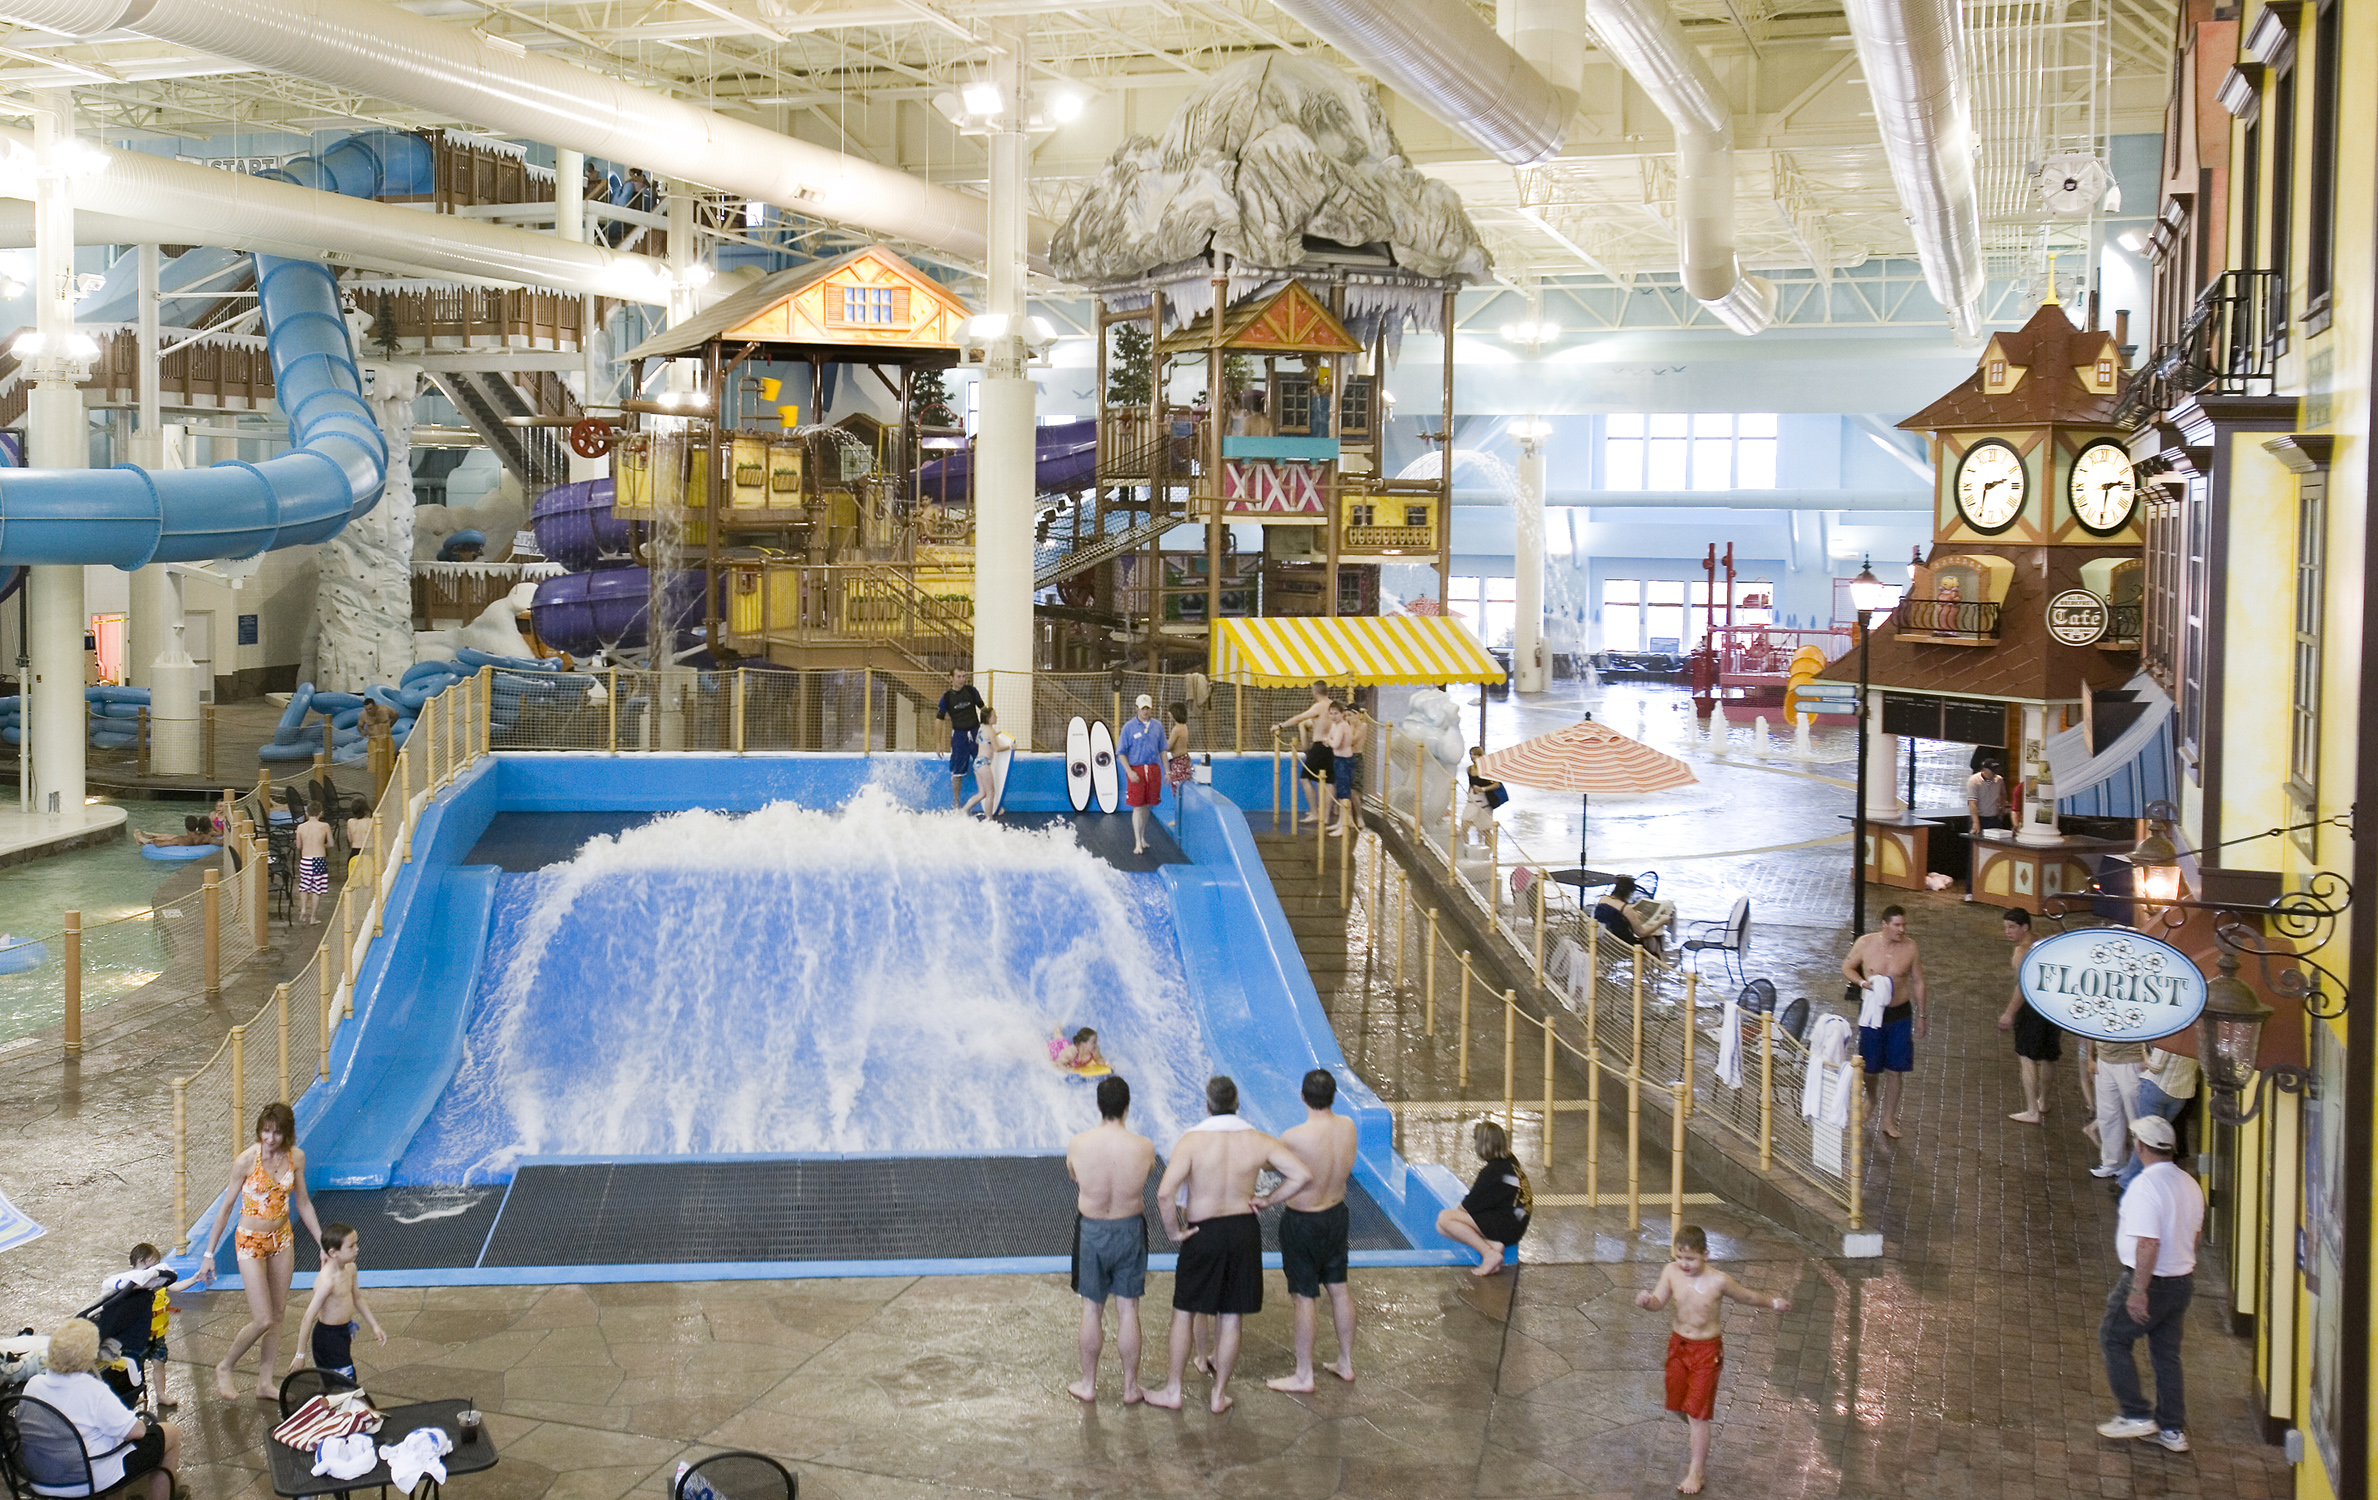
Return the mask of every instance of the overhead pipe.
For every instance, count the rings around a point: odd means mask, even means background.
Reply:
[[[1472,139],[1501,161],[1517,166],[1536,165],[1556,154],[1578,96],[1549,82],[1463,0],[1275,0],[1276,5],[1432,117]],[[0,6],[17,5],[23,0],[0,0]]]
[[[1666,0],[1586,0],[1586,18],[1604,46],[1672,124],[1677,148],[1676,225],[1681,276],[1685,289],[1720,323],[1739,334],[1753,335],[1772,325],[1776,300],[1772,283],[1741,270],[1735,232],[1735,171],[1732,103],[1703,55],[1689,40]]]
[[[80,39],[123,30],[273,71],[471,121],[482,128],[643,168],[809,215],[924,244],[965,260],[980,260],[986,251],[986,206],[982,199],[535,53],[514,55],[470,29],[416,14],[378,0],[0,0],[0,18]],[[1033,226],[1033,254],[1045,251],[1047,226]],[[1427,0],[1434,6],[1462,12],[1461,0]]]
[[[332,257],[402,270],[526,284],[645,303],[665,303],[672,278],[659,261],[646,257],[457,215],[436,214],[339,193],[355,187],[360,165],[355,159],[309,167],[303,159],[283,182],[226,172],[177,159],[84,144],[93,169],[83,196],[109,205],[107,216],[91,216],[100,230],[132,230],[112,243],[190,243],[299,258]],[[0,197],[29,200],[35,189],[31,171],[0,170]],[[0,168],[18,161],[13,147],[31,153],[31,132],[0,125]],[[0,215],[0,239],[19,237],[16,215]],[[333,189],[297,185],[299,174]]]
[[[1844,0],[1845,13],[1869,89],[1885,152],[1930,290],[1947,312],[1952,332],[1961,344],[1979,343],[1986,274],[1974,165],[1977,146],[1959,28],[1957,0]]]

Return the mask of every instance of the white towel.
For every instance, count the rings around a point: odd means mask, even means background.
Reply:
[[[1847,1124],[1848,1081],[1828,1099],[1827,1081],[1834,1071],[1849,1066],[1852,1029],[1847,1019],[1829,1012],[1815,1020],[1808,1039],[1809,1059],[1803,1086],[1801,1113],[1807,1119],[1824,1119],[1827,1123]]]
[[[452,1450],[453,1442],[440,1427],[423,1427],[412,1432],[398,1445],[380,1447],[378,1456],[389,1467],[391,1487],[406,1495],[418,1487],[424,1475],[443,1485],[447,1479],[447,1472],[441,1457]]]
[[[326,1439],[318,1447],[312,1474],[344,1480],[358,1478],[371,1470],[377,1462],[375,1445],[370,1434],[359,1432],[348,1435]]]
[[[1189,1128],[1186,1133],[1209,1132],[1226,1133],[1253,1130],[1254,1126],[1235,1114],[1223,1115],[1210,1115]]]
[[[1863,988],[1857,1025],[1863,1030],[1882,1027],[1884,1013],[1893,1002],[1895,984],[1889,976],[1875,975],[1868,978]]]
[[[1727,999],[1720,1023],[1717,1071],[1720,1081],[1730,1088],[1740,1088],[1743,1081],[1741,1050],[1741,1009],[1736,999]]]

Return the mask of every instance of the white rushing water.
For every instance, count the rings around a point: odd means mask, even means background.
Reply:
[[[601,1157],[797,1152],[1050,1150],[1097,1120],[1092,1088],[1052,1068],[1045,1040],[1055,1027],[1095,1026],[1116,1069],[1134,1085],[1134,1124],[1165,1142],[1195,1120],[1208,1064],[1160,881],[1122,873],[1078,846],[1067,828],[1028,832],[900,806],[888,790],[871,786],[837,812],[778,803],[744,816],[686,811],[587,845],[570,863],[505,878],[462,1066],[398,1170],[402,1183],[457,1183],[501,1178],[524,1155]]]

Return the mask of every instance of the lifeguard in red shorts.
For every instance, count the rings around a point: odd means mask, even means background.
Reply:
[[[1126,771],[1126,802],[1132,811],[1135,854],[1146,853],[1148,810],[1157,806],[1161,800],[1168,735],[1156,718],[1153,699],[1145,693],[1136,698],[1134,717],[1124,725],[1117,746]]]
[[[1721,1327],[1722,1302],[1728,1299],[1781,1312],[1789,1310],[1789,1299],[1752,1292],[1726,1274],[1708,1267],[1706,1234],[1697,1226],[1686,1225],[1679,1229],[1672,1246],[1672,1258],[1653,1289],[1637,1294],[1636,1302],[1645,1309],[1671,1308],[1671,1338],[1666,1361],[1666,1407],[1686,1420],[1689,1430],[1689,1467],[1676,1489],[1688,1495],[1701,1493],[1712,1433],[1716,1389],[1723,1362]]]

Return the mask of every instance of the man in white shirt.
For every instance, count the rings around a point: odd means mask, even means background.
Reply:
[[[2006,800],[2007,786],[1994,761],[1986,761],[1969,777],[1966,787],[1966,797],[1969,814],[1969,831],[1977,836],[1986,829],[1999,829],[2006,826]]]
[[[2172,1161],[2177,1139],[2170,1120],[2150,1115],[2132,1119],[2129,1132],[2145,1167],[2121,1197],[2117,1233],[2117,1257],[2124,1268],[2110,1292],[2099,1335],[2110,1385],[2121,1412],[2097,1428],[2102,1436],[2115,1439],[2148,1438],[2171,1452],[2186,1452],[2183,1375],[2180,1352],[2185,1315],[2193,1295],[2193,1273],[2206,1202],[2197,1181]],[[2152,1408],[2140,1384],[2134,1345],[2145,1337],[2157,1387]]]

